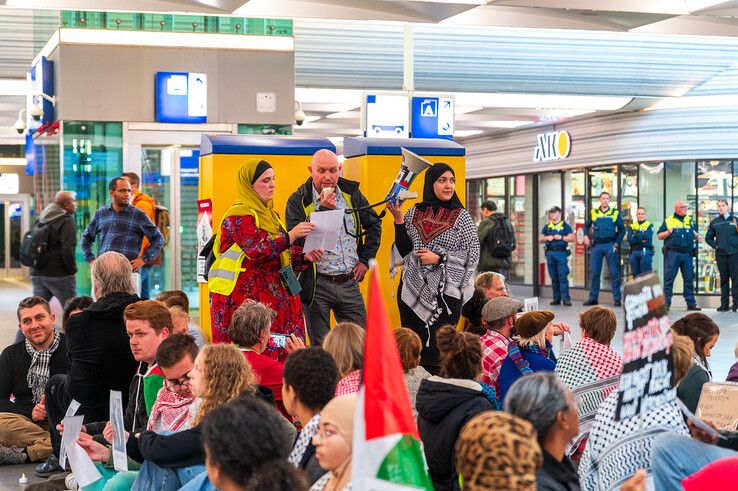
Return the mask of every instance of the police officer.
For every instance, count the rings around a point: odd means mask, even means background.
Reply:
[[[653,225],[646,218],[646,210],[640,206],[636,212],[637,221],[631,223],[627,233],[627,239],[630,245],[629,261],[633,277],[652,271],[652,261],[654,249],[652,241],[653,237]]]
[[[725,199],[720,199],[717,204],[719,215],[710,222],[705,241],[715,250],[716,260],[720,276],[721,298],[721,306],[716,310],[721,311],[728,311],[732,285],[732,292],[733,302],[730,308],[734,312],[738,310],[738,289],[735,285],[738,281],[738,221],[734,215],[729,212],[729,205]]]
[[[688,206],[686,202],[678,199],[675,203],[675,211],[673,215],[667,217],[659,229],[657,235],[658,239],[664,241],[664,290],[667,306],[671,306],[673,284],[678,271],[681,270],[684,286],[684,297],[687,303],[687,309],[695,311],[702,310],[696,304],[694,289],[695,273],[694,275],[693,253],[696,246],[695,240],[702,241],[702,237],[698,235],[695,221],[687,214]]]
[[[621,293],[620,288],[621,280],[619,250],[620,244],[625,234],[625,227],[621,216],[618,210],[609,206],[610,196],[609,192],[602,192],[599,197],[600,206],[591,210],[585,222],[584,234],[585,232],[584,243],[586,247],[591,245],[590,252],[591,285],[588,300],[584,302],[584,306],[597,305],[599,292],[603,260],[607,260],[611,281],[614,306],[621,306]],[[592,238],[589,237],[590,226],[592,230]]]
[[[553,299],[549,304],[558,306],[562,303],[567,306],[572,306],[569,291],[568,276],[569,272],[568,261],[568,243],[574,241],[574,234],[570,225],[561,219],[562,211],[560,207],[554,206],[549,211],[549,223],[542,228],[539,238],[539,242],[544,243],[548,270],[552,281]]]

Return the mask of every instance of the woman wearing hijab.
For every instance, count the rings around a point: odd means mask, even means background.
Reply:
[[[277,314],[271,329],[273,333],[288,335],[292,334],[305,341],[305,328],[300,299],[295,291],[290,291],[290,278],[294,278],[294,269],[304,269],[301,247],[292,246],[296,239],[304,237],[315,227],[309,223],[300,223],[288,233],[272,206],[275,187],[274,170],[268,162],[254,159],[243,165],[237,173],[237,201],[224,215],[213,248],[217,258],[211,267],[208,280],[211,293],[210,300],[213,342],[231,342],[228,331],[233,312],[247,299],[255,300],[273,309]],[[283,348],[270,344],[263,353],[283,361],[287,354]]]
[[[352,460],[353,422],[357,397],[356,394],[347,394],[333,398],[325,407],[320,414],[319,430],[312,439],[318,461],[321,467],[328,472],[312,485],[309,491],[341,491],[345,489],[350,489]]]
[[[437,327],[447,324],[456,325],[460,317],[462,306],[473,295],[474,287],[471,281],[479,259],[480,246],[472,217],[463,206],[455,191],[455,175],[453,169],[445,163],[436,163],[426,171],[422,202],[412,207],[403,215],[399,204],[388,203],[388,210],[392,213],[395,223],[395,245],[403,261],[403,273],[399,288],[398,303],[402,326],[410,328],[420,336],[424,346],[421,356],[421,365],[434,375],[439,372],[439,355],[435,339]]]

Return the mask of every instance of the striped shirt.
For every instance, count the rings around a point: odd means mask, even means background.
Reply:
[[[129,204],[116,213],[112,204],[98,209],[82,235],[81,246],[85,261],[89,263],[95,259],[92,249],[93,244],[98,240],[98,256],[109,251],[119,252],[130,260],[138,257],[144,236],[149,239],[150,244],[142,256],[143,260],[147,262],[155,260],[164,244],[164,238],[159,230],[143,211]]]

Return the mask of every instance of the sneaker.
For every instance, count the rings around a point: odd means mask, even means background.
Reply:
[[[594,300],[590,299],[584,302],[583,303],[584,306],[589,306],[598,305],[598,300]]]
[[[554,300],[550,302],[550,305],[554,306],[556,305],[560,305],[561,303],[562,302],[558,300]]]
[[[563,300],[563,305],[568,306],[572,306],[572,302],[569,300],[565,300],[564,302]]]
[[[51,475],[55,473],[63,472],[64,471],[59,464],[57,457],[52,453],[46,461],[36,466],[35,471],[36,476],[43,478],[47,478]]]
[[[76,491],[80,488],[77,482],[76,477],[73,473],[68,474],[65,479],[65,484],[67,488],[67,490],[72,491]]]
[[[733,306],[732,305],[730,309],[733,313],[734,312],[738,311],[738,305],[734,305]]]
[[[21,464],[26,460],[23,454],[21,449],[17,447],[12,447],[0,446],[0,464]]]
[[[721,306],[717,308],[718,313],[719,312],[726,312],[730,310],[731,309],[727,306]]]
[[[689,305],[688,307],[687,305],[687,310],[690,311],[701,311],[701,309],[699,306],[695,305]]]
[[[622,304],[620,300],[616,300],[618,301],[614,301],[614,305],[615,307],[619,307],[623,305]]]

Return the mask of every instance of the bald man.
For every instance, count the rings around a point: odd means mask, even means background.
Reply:
[[[317,259],[306,272],[302,272],[299,277],[302,288],[300,295],[307,323],[307,330],[312,344],[320,345],[330,329],[329,321],[332,310],[337,320],[355,322],[364,328],[366,321],[366,312],[358,283],[362,281],[368,268],[369,261],[375,257],[381,241],[381,221],[373,209],[368,207],[357,212],[343,215],[343,224],[336,249],[332,251],[317,251],[313,257]],[[323,148],[313,155],[309,169],[311,176],[288,200],[286,212],[286,223],[289,231],[301,222],[309,221],[311,213],[329,210],[361,208],[367,206],[368,202],[359,189],[359,183],[340,177],[342,167],[335,153]],[[299,240],[295,245],[302,245],[305,240]]]
[[[48,301],[55,296],[63,306],[68,299],[73,298],[76,294],[76,273],[77,269],[75,257],[76,237],[76,228],[73,216],[77,205],[74,193],[67,191],[59,191],[56,196],[54,202],[46,206],[39,216],[37,226],[48,226],[48,243],[47,252],[38,265],[31,270],[31,276],[34,296],[40,296]]]
[[[672,298],[673,284],[677,274],[681,270],[683,281],[684,296],[689,310],[697,311],[701,310],[696,303],[694,288],[695,275],[694,270],[694,252],[696,248],[696,241],[703,240],[697,231],[697,224],[688,213],[688,204],[683,200],[676,200],[673,215],[667,217],[657,232],[657,238],[664,241],[664,290],[667,306],[670,307]]]

